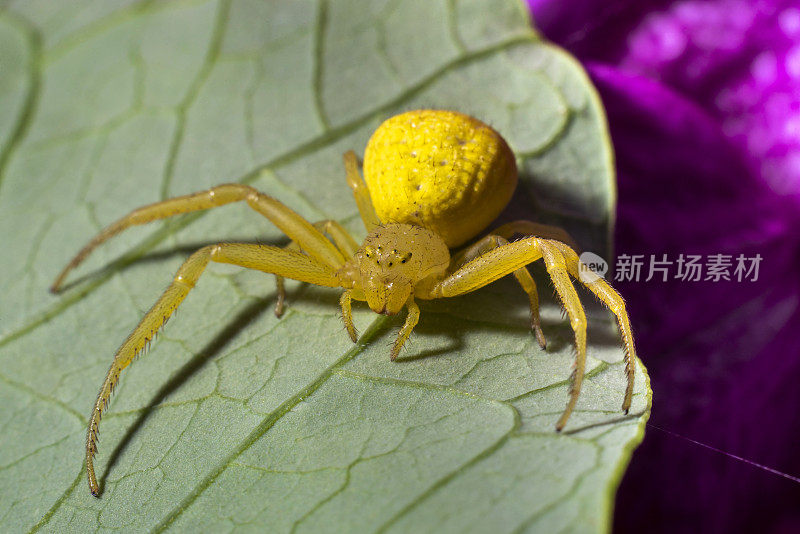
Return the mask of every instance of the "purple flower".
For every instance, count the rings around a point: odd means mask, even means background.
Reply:
[[[617,284],[629,304],[641,356],[650,370],[654,392],[653,425],[800,477],[800,261],[800,4],[795,0],[689,0],[677,2],[633,0],[528,0],[537,26],[547,37],[567,48],[583,62],[603,96],[617,157],[619,190],[617,254],[644,255],[646,272],[650,255],[674,261],[685,255],[762,257],[757,281],[692,282],[675,279],[675,263],[666,283],[660,276]],[[749,531],[800,532],[800,484],[650,427],[620,489],[614,525],[621,531]]]

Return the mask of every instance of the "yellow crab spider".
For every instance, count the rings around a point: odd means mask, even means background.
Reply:
[[[177,215],[242,201],[272,222],[293,241],[285,248],[256,244],[222,243],[202,247],[185,261],[166,290],[116,352],[91,413],[86,440],[87,473],[91,494],[100,494],[92,463],[97,450],[99,422],[121,373],[145,347],[188,294],[210,261],[228,263],[277,275],[279,296],[275,314],[280,315],[284,297],[282,277],[322,286],[344,288],[339,302],[347,332],[354,342],[358,339],[351,315],[351,300],[365,301],[374,312],[393,316],[405,308],[409,311],[389,355],[394,361],[418,321],[420,312],[416,301],[456,296],[475,290],[512,273],[529,298],[531,325],[540,346],[546,347],[539,320],[537,288],[525,265],[542,259],[574,330],[576,350],[567,405],[555,426],[558,431],[564,427],[577,402],[585,370],[587,320],[570,276],[582,283],[615,313],[625,348],[627,386],[621,410],[628,412],[633,390],[635,349],[628,317],[622,297],[604,279],[584,280],[578,276],[581,265],[569,235],[560,228],[524,221],[506,224],[451,256],[450,249],[464,245],[494,220],[508,203],[518,181],[514,156],[504,139],[493,129],[476,119],[454,111],[420,110],[396,115],[380,125],[365,148],[362,180],[355,152],[344,153],[346,176],[368,234],[361,247],[338,222],[327,220],[312,224],[279,201],[247,185],[228,184],[144,206],[119,219],[96,235],[59,274],[50,290],[56,293],[70,271],[79,265],[94,248],[126,228]],[[515,241],[508,241],[517,234],[527,236]]]

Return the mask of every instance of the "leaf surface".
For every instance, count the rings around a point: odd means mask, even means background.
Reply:
[[[534,219],[564,225],[583,245],[608,257],[615,196],[609,140],[598,98],[575,60],[538,38],[515,1],[273,2],[244,1],[86,2],[61,7],[51,2],[6,2],[0,16],[0,228],[4,246],[0,259],[0,531],[198,530],[316,531],[605,531],[609,525],[615,490],[649,413],[650,392],[640,363],[631,416],[619,413],[624,387],[619,341],[608,315],[590,307],[589,378],[566,432],[557,435],[553,426],[565,404],[573,351],[569,326],[552,300],[542,266],[533,267],[543,296],[543,324],[550,346],[542,352],[529,330],[525,295],[506,279],[462,298],[423,303],[421,321],[398,363],[388,361],[388,349],[401,321],[356,308],[355,323],[364,334],[358,345],[351,344],[337,315],[338,292],[290,283],[287,313],[279,320],[271,313],[275,295],[272,277],[213,264],[150,350],[125,372],[102,425],[97,462],[103,498],[88,495],[82,458],[87,414],[117,346],[154,301],[188,253],[207,242],[243,240],[285,244],[275,227],[240,205],[129,230],[96,251],[72,277],[65,292],[54,298],[46,289],[63,265],[100,228],[139,205],[231,181],[246,182],[276,197],[310,220],[337,219],[360,238],[365,234],[344,177],[340,154],[351,148],[361,153],[371,132],[392,113],[422,107],[458,109],[487,121],[505,136],[518,156],[522,184],[513,204]]]

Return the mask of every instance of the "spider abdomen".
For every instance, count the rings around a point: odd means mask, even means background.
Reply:
[[[517,184],[517,171],[513,153],[501,136],[489,126],[474,118],[454,111],[434,110],[417,110],[398,115],[387,120],[373,134],[365,150],[364,175],[376,213],[383,222],[416,224],[432,230],[442,237],[449,247],[458,246],[475,236],[495,219],[508,203]]]

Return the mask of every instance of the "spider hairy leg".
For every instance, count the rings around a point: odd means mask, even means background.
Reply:
[[[556,424],[556,428],[559,432],[564,428],[577,402],[582,384],[585,371],[586,353],[586,340],[587,322],[584,310],[577,293],[569,278],[564,258],[557,247],[543,240],[541,246],[542,255],[548,272],[555,288],[567,312],[575,336],[576,356],[570,381],[569,396],[567,406]]]
[[[517,270],[514,274],[516,279],[528,296],[529,300],[530,316],[531,328],[534,332],[538,343],[543,350],[547,347],[546,339],[542,330],[539,309],[538,291],[535,283],[527,268]]]
[[[622,406],[622,410],[627,414],[631,405],[634,385],[635,359],[635,350],[632,332],[624,301],[617,291],[606,281],[599,277],[591,281],[584,280],[579,271],[581,263],[576,251],[580,250],[571,237],[566,231],[560,228],[529,221],[519,220],[500,226],[493,232],[509,239],[515,234],[532,234],[549,239],[559,249],[566,259],[566,267],[571,276],[586,287],[609,308],[616,317],[625,348],[625,369],[627,384]]]
[[[420,298],[430,299],[455,296],[471,292],[493,282],[542,257],[538,238],[527,238],[492,249],[453,271],[449,271],[447,276],[421,295]]]
[[[535,283],[529,271],[525,266],[513,272],[514,277],[528,296],[529,300],[531,329],[533,330],[538,343],[542,349],[546,349],[546,340],[542,331],[539,310],[539,306],[538,291]],[[484,253],[503,245],[508,244],[508,240],[503,237],[492,234],[483,238],[474,244],[461,251],[453,260],[454,271]]]
[[[502,236],[509,240],[516,234],[520,234],[526,236],[531,236],[558,241],[564,243],[574,250],[579,251],[580,248],[570,234],[562,228],[555,226],[524,220],[517,220],[503,225],[492,231],[492,234]]]
[[[380,225],[380,221],[375,211],[370,195],[369,190],[358,170],[358,159],[354,151],[347,151],[343,156],[347,180],[348,184],[351,188],[363,222],[366,228],[367,232],[371,232],[374,228]]]
[[[275,276],[277,298],[274,310],[274,314],[277,318],[281,318],[285,310],[285,306],[286,292],[285,287],[284,278],[279,276]]]
[[[554,243],[561,251],[566,260],[566,266],[571,276],[585,286],[605,304],[616,317],[625,348],[625,369],[627,384],[622,409],[627,414],[631,405],[633,392],[635,367],[634,362],[636,353],[629,319],[624,300],[621,296],[607,281],[600,277],[588,280],[580,276],[580,260],[576,253],[568,247],[560,243]]]
[[[173,281],[116,352],[112,364],[102,385],[92,411],[87,432],[86,447],[87,474],[91,493],[95,496],[99,496],[99,486],[96,479],[93,462],[97,449],[99,423],[121,373],[146,346],[156,333],[165,323],[192,289],[210,261],[233,264],[327,287],[338,287],[339,283],[333,270],[313,258],[297,252],[264,245],[225,243],[203,247],[189,257],[178,270]]]
[[[359,245],[356,241],[350,234],[341,224],[334,220],[324,220],[313,223],[315,229],[322,233],[330,236],[335,244],[344,255],[348,258],[352,257],[358,249]]]
[[[358,333],[354,325],[352,317],[351,300],[352,302],[352,290],[346,289],[342,294],[339,301],[345,326],[349,336],[354,343],[358,341]]]
[[[313,223],[314,228],[323,234],[326,234],[331,237],[341,253],[348,259],[352,257],[357,250],[359,245],[341,224],[333,220],[326,220]],[[276,290],[278,295],[274,312],[277,317],[281,317],[284,311],[286,294],[284,280],[280,276],[276,276]],[[295,241],[291,241],[284,249],[297,250],[300,248]]]
[[[529,237],[500,246],[485,253],[466,264],[429,289],[420,298],[451,297],[470,292],[486,285],[542,257],[549,275],[570,319],[570,323],[575,335],[576,357],[570,383],[569,398],[567,406],[556,424],[556,429],[560,431],[564,427],[572,412],[578,399],[585,371],[587,320],[576,291],[569,278],[565,260],[555,242],[535,237]]]
[[[408,310],[408,314],[404,323],[393,345],[390,355],[390,360],[395,361],[399,354],[404,344],[411,334],[419,320],[420,312],[421,311],[411,295],[406,303]]]
[[[96,247],[129,227],[140,225],[181,214],[205,210],[239,201],[246,201],[251,208],[267,218],[293,240],[297,242],[306,253],[321,262],[334,268],[341,266],[345,260],[341,252],[309,222],[278,200],[262,193],[249,186],[241,184],[225,184],[207,190],[166,200],[138,208],[105,228],[88,243],[69,263],[56,278],[50,289],[54,293],[58,291],[69,273],[84,261]]]

